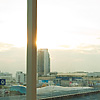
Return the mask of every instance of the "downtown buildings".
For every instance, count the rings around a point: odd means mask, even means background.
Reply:
[[[48,50],[49,49],[40,49],[38,50],[37,59],[37,68],[38,76],[46,76],[49,72],[50,74],[50,56]]]

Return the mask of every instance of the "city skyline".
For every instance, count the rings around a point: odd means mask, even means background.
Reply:
[[[72,50],[73,51],[63,50],[57,50],[51,49],[51,50],[49,49],[50,56],[51,61],[50,62],[51,68],[50,68],[52,73],[52,71],[55,72],[53,71],[64,72],[68,72],[81,71],[94,72],[98,72],[99,70],[100,60],[99,62],[100,56],[99,54],[98,56],[98,53],[94,51],[93,53],[93,50],[91,55],[91,52],[89,52],[83,51],[86,52],[86,53],[87,54],[76,51]],[[14,74],[16,71],[16,70],[18,71],[22,71],[26,72],[26,57],[25,48],[21,48],[13,47],[13,46],[8,44],[9,49],[1,52],[0,53],[1,58],[0,59],[0,69],[5,72],[6,70]],[[6,44],[5,44],[6,46],[8,45]]]
[[[99,17],[100,19],[100,14],[98,13],[100,8],[100,1],[98,0],[69,0],[52,0],[38,0],[37,22],[37,45],[38,49],[41,48],[48,48],[50,53],[51,59],[51,71],[58,71],[65,72],[82,70],[83,71],[99,71],[100,61],[99,63],[100,55],[100,22]],[[15,1],[11,0],[1,0],[0,3],[0,15],[1,13],[0,20],[0,58],[0,69],[3,71],[7,70],[8,71],[15,72],[15,70],[21,70],[26,71],[26,48],[27,42],[26,44],[27,36],[27,0],[19,0]]]

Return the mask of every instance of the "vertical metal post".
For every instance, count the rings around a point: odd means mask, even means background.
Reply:
[[[36,100],[36,75],[37,71],[36,68],[37,62],[36,64],[37,50],[36,44],[37,30],[37,0],[27,0],[27,97],[26,95],[27,100]]]

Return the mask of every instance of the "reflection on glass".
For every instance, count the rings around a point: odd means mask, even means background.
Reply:
[[[37,39],[38,52],[37,57],[37,77],[38,75],[37,82],[37,97],[38,99],[47,98],[53,98],[57,99],[57,97],[61,98],[61,100],[64,100],[64,96],[66,97],[65,100],[66,100],[67,96],[71,98],[70,94],[71,95],[75,95],[76,100],[87,99],[92,98],[98,98],[99,92],[96,96],[97,91],[100,91],[100,70],[99,65],[100,67],[100,60],[99,62],[100,56],[100,22],[99,17],[100,19],[100,14],[98,13],[98,9],[100,9],[100,1],[90,0],[86,1],[82,0],[51,0],[38,0],[38,21],[37,26],[38,24]],[[49,53],[50,61],[50,65],[48,62],[48,55]],[[94,92],[94,97],[92,97],[91,91],[92,92]],[[74,100],[74,97],[72,96],[72,99],[73,100]],[[87,97],[84,95],[88,95]],[[46,49],[46,54],[45,52]],[[80,97],[77,96],[79,95]]]

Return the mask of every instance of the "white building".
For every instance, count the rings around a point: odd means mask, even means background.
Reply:
[[[87,76],[90,77],[100,77],[100,72],[90,72],[92,73],[88,73]]]
[[[16,82],[19,84],[26,84],[26,74],[20,71],[19,71],[17,72],[16,73]]]

